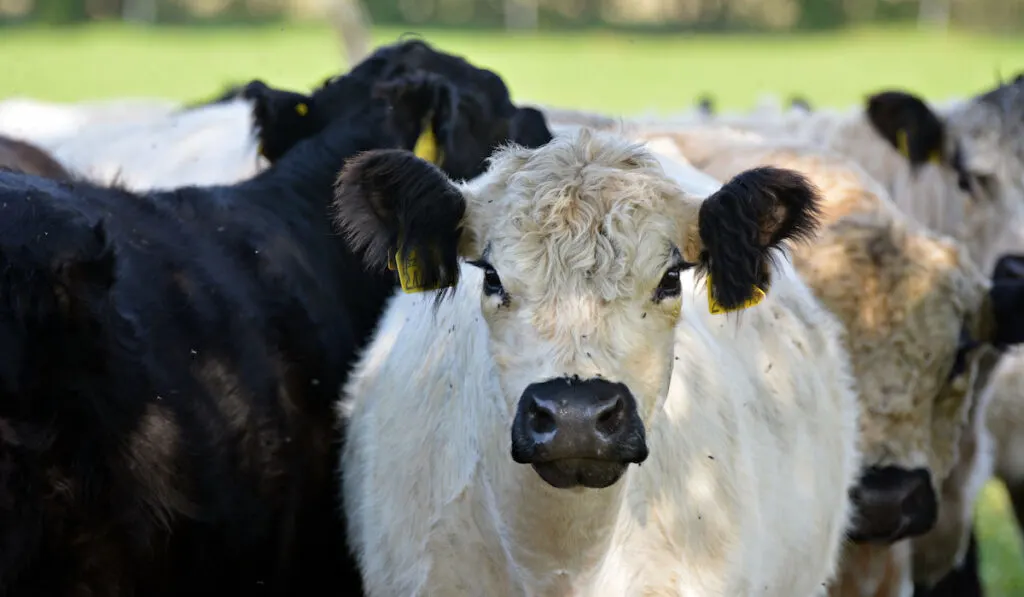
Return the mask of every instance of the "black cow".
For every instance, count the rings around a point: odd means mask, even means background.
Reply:
[[[367,338],[397,281],[389,270],[368,272],[333,231],[329,211],[336,174],[347,158],[374,147],[413,148],[424,131],[437,137],[436,161],[453,178],[480,173],[493,146],[511,139],[532,146],[551,139],[541,116],[512,106],[500,77],[416,41],[382,48],[347,75],[329,80],[307,98],[305,114],[316,124],[293,137],[274,101],[285,94],[265,87],[254,96],[256,124],[263,139],[277,139],[278,158],[270,169],[241,184],[138,194],[79,181],[60,182],[23,174],[0,173],[0,477],[0,595],[95,596],[246,595],[361,594],[357,569],[342,544],[344,530],[336,504],[337,441],[333,405],[354,354]]]

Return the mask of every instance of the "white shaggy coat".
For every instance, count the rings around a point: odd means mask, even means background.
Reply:
[[[434,296],[399,294],[390,301],[375,337],[352,374],[339,409],[350,427],[342,458],[344,505],[369,596],[375,597],[440,595],[597,597],[668,596],[807,597],[821,595],[834,573],[849,514],[848,493],[860,466],[856,445],[858,411],[848,359],[840,345],[839,328],[784,258],[774,266],[772,290],[760,305],[728,316],[710,314],[704,287],[688,269],[681,276],[682,293],[667,394],[645,418],[650,456],[608,489],[557,490],[544,483],[530,467],[514,463],[509,454],[509,430],[516,403],[504,392],[501,369],[536,347],[502,345],[487,323],[480,270],[463,264],[455,294],[434,310]],[[631,330],[613,328],[608,334],[629,339]]]

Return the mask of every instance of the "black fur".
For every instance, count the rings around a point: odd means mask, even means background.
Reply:
[[[711,275],[713,297],[726,309],[738,307],[752,296],[752,287],[756,285],[766,292],[770,286],[770,263],[773,251],[785,239],[799,240],[811,238],[815,234],[818,222],[820,196],[815,186],[800,174],[794,171],[769,167],[760,167],[740,173],[704,201],[699,211],[699,230],[703,247],[700,257],[699,269]]]
[[[962,563],[951,571],[931,589],[917,583],[914,587],[913,597],[984,597],[983,585],[981,579],[979,549],[976,531],[972,529],[967,552]]]
[[[271,163],[278,161],[285,153],[300,141],[310,137],[325,127],[329,122],[330,113],[318,108],[316,98],[299,93],[271,88],[259,80],[254,80],[245,86],[242,96],[253,101],[253,121],[260,143],[260,152]],[[299,107],[305,107],[304,111]]]
[[[401,138],[401,147],[411,150],[420,133],[424,116],[431,114],[435,134],[444,151],[444,159],[440,165],[452,179],[470,179],[482,173],[486,167],[480,156],[486,157],[499,145],[512,142],[528,147],[537,147],[550,141],[552,137],[542,114],[533,109],[516,107],[511,101],[507,87],[500,77],[491,71],[475,67],[461,57],[439,52],[421,40],[409,40],[380,48],[371,56],[355,67],[350,74],[352,78],[381,82],[373,92],[379,106],[388,106],[392,113],[388,122],[394,126],[391,133]],[[256,123],[264,148],[271,144],[276,152],[284,152],[293,144],[320,130],[323,125],[339,117],[339,112],[351,114],[351,107],[335,101],[324,101],[316,91],[309,99],[310,113],[300,128],[289,122],[265,118]],[[433,104],[425,108],[423,101],[429,96]],[[323,85],[330,88],[334,78]]]
[[[344,547],[344,521],[338,516],[336,398],[351,363],[371,332],[396,283],[393,272],[364,270],[364,256],[350,251],[333,229],[330,214],[336,176],[347,159],[371,149],[403,147],[391,123],[392,109],[373,94],[392,50],[384,48],[345,76],[332,79],[311,95],[324,119],[323,129],[293,144],[271,168],[240,184],[137,194],[80,181],[61,183],[21,174],[0,173],[0,452],[0,595],[171,597],[179,595],[305,595],[329,588],[339,594],[358,595],[363,591],[355,563]],[[493,148],[480,143],[456,159],[479,170]],[[454,84],[455,92],[478,96],[485,88],[464,82]],[[161,466],[137,462],[140,456],[163,457]],[[164,432],[171,422],[177,431],[173,443]],[[445,131],[461,126],[447,121]]]
[[[1024,256],[1009,254],[1000,257],[993,270],[992,285],[989,291],[992,305],[995,323],[994,346],[1003,347],[1024,342]]]
[[[1024,280],[1024,255],[1018,254],[1005,254],[1000,256],[993,270],[992,278],[994,281],[1009,280]]]
[[[420,286],[447,288],[457,285],[459,270],[457,260],[462,221],[467,205],[461,193],[438,168],[406,151],[398,150],[380,150],[366,153],[349,161],[337,180],[335,209],[337,226],[346,236],[353,250],[364,253],[369,268],[383,268],[395,255],[395,246],[401,259],[408,259],[410,252],[415,252],[421,275]]]
[[[887,91],[869,97],[866,110],[868,119],[878,133],[894,147],[898,148],[898,131],[905,130],[911,165],[917,166],[926,163],[934,152],[938,152],[944,161],[949,161],[951,156],[945,155],[945,127],[941,120],[919,97],[901,91]]]

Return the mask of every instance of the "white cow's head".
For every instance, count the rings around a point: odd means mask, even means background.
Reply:
[[[673,363],[674,329],[681,312],[681,272],[692,267],[711,276],[713,297],[726,309],[738,307],[771,284],[769,258],[783,240],[813,233],[818,199],[815,189],[796,172],[765,167],[741,173],[706,200],[685,194],[642,145],[584,129],[532,150],[513,145],[496,152],[485,175],[457,186],[435,167],[402,150],[372,151],[350,160],[337,184],[337,220],[354,250],[363,251],[372,267],[394,263],[408,284],[420,288],[448,288],[458,283],[458,257],[484,270],[480,307],[490,331],[490,347],[509,408],[512,458],[530,464],[552,487],[605,487],[617,482],[631,462],[642,462],[648,454],[644,430],[666,395]],[[413,257],[417,272],[402,271]]]

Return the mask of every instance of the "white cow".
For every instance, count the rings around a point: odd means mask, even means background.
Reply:
[[[512,146],[495,153],[488,173],[458,187],[427,163],[401,151],[371,152],[351,161],[338,179],[338,225],[375,265],[391,259],[410,289],[455,285],[451,296],[401,293],[390,302],[376,335],[354,371],[340,407],[349,432],[342,458],[344,506],[369,595],[719,596],[804,597],[821,594],[834,572],[849,513],[848,492],[858,471],[857,408],[848,358],[840,346],[839,327],[789,265],[781,242],[812,233],[818,198],[812,186],[792,171],[768,168],[744,172],[705,199],[683,190],[702,181],[673,181],[648,149],[615,136],[581,129],[533,150]],[[759,296],[762,302],[735,314],[709,311],[740,307]],[[403,270],[414,253],[418,271]]]

